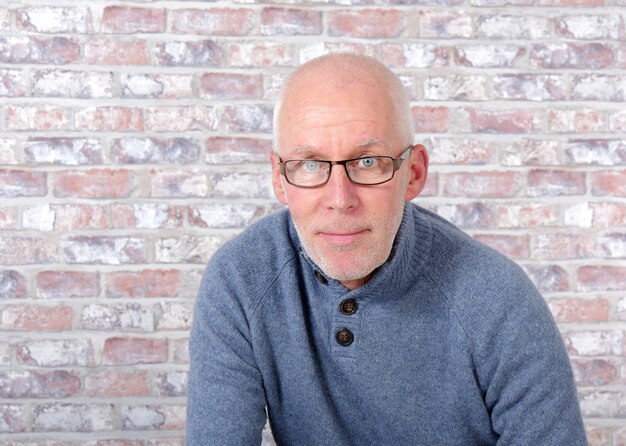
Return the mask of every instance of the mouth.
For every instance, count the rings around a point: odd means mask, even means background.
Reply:
[[[345,245],[357,242],[366,235],[369,231],[367,228],[362,230],[351,231],[343,232],[338,232],[330,230],[326,231],[321,231],[317,234],[329,243],[339,245]]]

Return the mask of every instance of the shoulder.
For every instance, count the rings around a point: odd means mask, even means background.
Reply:
[[[288,211],[284,209],[261,219],[227,242],[214,253],[207,265],[199,293],[199,299],[223,294],[240,301],[245,307],[253,307],[255,304],[276,280],[285,267],[293,261],[297,254],[297,249],[293,239],[293,231]]]
[[[493,330],[531,319],[538,322],[537,329],[550,329],[554,325],[549,311],[545,302],[533,284],[519,265],[493,249],[475,240],[442,218],[430,212],[420,209],[421,215],[429,221],[433,235],[430,255],[426,271],[427,276],[445,298],[467,333],[488,337]]]

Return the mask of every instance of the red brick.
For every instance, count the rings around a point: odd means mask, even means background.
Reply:
[[[606,202],[604,203],[601,202],[597,203],[590,203],[593,214],[592,224],[594,228],[606,228],[623,225],[626,220],[626,203],[610,202]]]
[[[543,265],[531,264],[525,266],[525,270],[530,278],[538,289],[543,292],[554,292],[567,291],[570,287],[568,274],[566,270],[560,266],[556,265]]]
[[[586,189],[585,182],[585,174],[582,172],[578,172],[555,170],[532,170],[528,175],[528,196],[532,197],[551,196],[576,195],[584,195]]]
[[[120,169],[116,170],[108,169],[91,169],[84,171],[68,171],[56,173],[53,178],[54,182],[54,196],[59,197],[100,198],[122,198],[131,196],[136,188],[137,179],[135,173],[131,171]]]
[[[52,209],[55,215],[54,230],[64,232],[87,229],[105,229],[109,226],[107,221],[106,208],[103,206],[98,206],[75,204],[61,204],[57,205],[52,205]]]
[[[472,131],[480,133],[529,133],[535,131],[537,126],[537,117],[535,111],[527,111],[523,110],[511,111],[468,109],[468,115]]]
[[[146,65],[149,63],[147,49],[148,51],[148,45],[146,40],[129,40],[107,39],[99,39],[97,40],[91,40],[86,43],[84,47],[84,58],[87,63],[95,65]]]
[[[602,359],[574,359],[571,361],[576,383],[579,386],[601,386],[615,383],[617,379],[618,371],[616,364],[611,361]]]
[[[465,39],[473,37],[473,33],[472,15],[459,12],[421,11],[419,14],[419,37],[430,39]]]
[[[560,142],[552,140],[543,140],[527,139],[525,138],[520,140],[511,142],[501,149],[501,156],[500,161],[502,165],[513,166],[538,165],[544,166],[560,164],[560,155],[561,151]]]
[[[0,328],[12,331],[47,331],[72,330],[72,321],[74,313],[71,307],[61,305],[53,307],[49,306],[33,305],[21,305],[19,306],[6,306],[2,311],[2,319],[0,323]]]
[[[155,243],[155,260],[159,263],[173,263],[202,264],[207,263],[209,259],[226,240],[224,236],[218,235],[213,236],[192,236],[172,237],[157,239]]]
[[[124,365],[162,363],[167,361],[168,349],[167,340],[163,339],[127,338],[121,338],[117,337],[110,338],[105,341],[103,353],[103,364]]]
[[[368,38],[387,38],[399,36],[404,27],[402,22],[403,12],[396,10],[369,9],[356,12],[352,11],[334,11],[328,13],[328,32],[330,36],[344,36]]]
[[[626,142],[616,139],[601,139],[581,140],[570,140],[565,146],[565,153],[567,161],[573,164],[600,165],[622,165],[626,164]]]
[[[21,70],[7,69],[0,69],[0,96],[9,97],[18,97],[25,96],[27,90],[26,79]]]
[[[570,38],[582,40],[593,40],[598,39],[619,40],[623,23],[620,16],[615,14],[597,15],[574,15],[557,18],[555,21],[555,30],[558,37]]]
[[[141,132],[144,128],[142,110],[138,108],[107,106],[105,107],[90,107],[77,111],[75,115],[76,123],[76,128],[80,130],[123,132],[121,131]]]
[[[144,397],[150,395],[150,389],[147,371],[131,371],[127,372],[115,370],[104,370],[90,373],[85,378],[85,395],[92,397],[104,397],[108,398],[129,397]]]
[[[441,106],[436,107],[422,106],[418,106],[411,109],[412,113],[414,127],[416,132],[420,132],[431,133],[431,132],[444,133],[447,131],[449,116],[449,111],[447,107]]]
[[[162,198],[189,197],[205,197],[208,192],[207,176],[204,172],[189,169],[184,171],[162,171],[153,170],[151,173],[151,197]]]
[[[26,64],[30,63],[39,64],[65,64],[76,62],[80,57],[80,46],[78,42],[72,39],[61,37],[52,37],[48,38],[29,36],[5,36],[0,38],[0,62],[5,63]]]
[[[436,213],[451,222],[455,225],[464,228],[489,228],[493,227],[494,214],[491,208],[482,203],[471,203],[467,204],[452,204],[437,206]]]
[[[591,191],[594,196],[617,196],[622,197],[626,196],[626,170],[619,171],[603,171],[590,173],[591,177]]]
[[[27,8],[22,8],[15,10],[16,24],[18,29],[30,32],[47,33],[72,33],[89,34],[94,32],[91,11],[85,7],[65,7],[43,6],[31,6]]]
[[[584,390],[579,393],[579,400],[582,416],[585,418],[626,418],[626,406],[623,401],[626,401],[626,391],[620,390],[614,390]]]
[[[154,47],[154,56],[157,65],[172,66],[198,66],[204,68],[210,66],[219,66],[223,63],[224,55],[224,49],[217,43],[210,40],[204,40],[200,41],[176,41],[158,42]]]
[[[509,204],[496,207],[497,223],[497,228],[514,228],[518,229],[523,228],[550,227],[559,225],[559,209],[555,206],[544,204]]]
[[[219,129],[227,132],[250,133],[271,133],[272,129],[272,107],[264,105],[251,105],[244,104],[236,106],[224,106],[221,117],[219,120]]]
[[[160,73],[152,74],[142,74],[122,73],[120,80],[122,90],[121,95],[126,98],[156,98],[173,99],[190,98],[194,97],[193,84],[194,78],[192,75],[178,74],[164,74]]]
[[[236,74],[226,73],[206,73],[201,77],[200,84],[200,91],[201,97],[209,99],[255,99],[263,97],[263,78],[259,75]]]
[[[525,47],[511,44],[478,44],[476,45],[471,45],[455,46],[454,51],[454,58],[457,64],[464,67],[485,68],[512,68],[518,60],[525,56],[526,52]]]
[[[25,237],[0,237],[0,260],[3,265],[16,265],[52,263],[57,261],[57,243],[47,238]]]
[[[596,43],[583,44],[565,43],[551,43],[547,44],[537,44],[532,46],[529,56],[531,66],[536,68],[557,69],[601,69],[610,67],[614,62],[613,51],[611,47],[604,44]]]
[[[603,258],[613,258],[617,259],[622,258],[626,258],[626,233],[608,233],[598,238],[598,246]]]
[[[489,246],[510,258],[517,259],[527,259],[529,256],[529,243],[528,236],[499,235],[497,234],[480,234],[474,236],[475,239]]]
[[[100,283],[99,274],[95,272],[57,271],[42,271],[37,274],[36,280],[37,296],[45,299],[64,298],[97,297],[100,295]]]
[[[557,101],[567,99],[568,92],[562,75],[524,74],[504,74],[492,76],[492,83],[493,97],[497,99],[535,101]]]
[[[77,138],[55,137],[35,137],[23,142],[24,161],[31,164],[48,164],[71,165],[99,164],[103,162],[103,149],[100,141],[93,139]]]
[[[26,432],[29,428],[27,421],[27,415],[24,406],[12,404],[0,404],[0,419],[2,422],[0,425],[0,433],[15,433]]]
[[[626,267],[616,266],[582,266],[577,271],[577,279],[580,291],[613,291],[626,290]]]
[[[109,98],[113,96],[113,73],[101,72],[58,70],[48,70],[41,70],[33,72],[33,95],[39,97],[86,98]]]
[[[557,322],[601,322],[609,320],[609,304],[608,300],[601,298],[590,299],[568,298],[556,298],[548,301],[551,310]]]
[[[598,356],[617,355],[621,354],[622,333],[616,330],[591,330],[587,331],[573,331],[565,334],[564,339],[565,345],[570,355],[585,356]]]
[[[224,137],[211,137],[206,140],[206,144],[207,162],[211,164],[232,164],[269,162],[269,153],[272,149],[272,142],[268,139],[240,138]]]
[[[481,172],[465,173],[453,173],[442,175],[444,186],[444,195],[449,196],[476,197],[514,197],[520,192],[521,175],[516,172],[504,172],[482,171]]]
[[[439,174],[431,171],[428,175],[424,188],[420,194],[420,197],[430,197],[439,195]]]
[[[479,38],[491,40],[500,39],[519,39],[526,40],[549,39],[551,35],[551,25],[550,21],[547,17],[533,16],[529,14],[520,15],[498,14],[487,14],[478,16],[476,20],[477,28],[476,34]]]
[[[122,421],[122,429],[131,431],[142,430],[180,430],[185,428],[185,414],[186,410],[184,405],[146,405],[144,406],[123,406],[121,411]]]
[[[558,133],[578,133],[601,132],[605,131],[607,126],[604,113],[591,109],[570,109],[566,110],[548,110],[548,125],[551,132]],[[571,145],[571,141],[567,145]]]
[[[271,7],[261,10],[261,34],[264,35],[318,35],[322,33],[322,13],[317,11]]]
[[[6,198],[25,197],[30,197],[45,196],[47,193],[47,175],[43,172],[35,172],[19,170],[12,170],[0,169],[0,197]]]
[[[130,304],[115,304],[109,305],[95,304],[87,305],[82,309],[80,327],[85,330],[96,330],[109,332],[132,331],[137,331],[150,332],[154,331],[154,315],[151,309],[145,308],[139,304],[134,303]]]
[[[15,206],[0,206],[0,229],[16,229],[18,226],[18,208]]]
[[[134,7],[118,6],[106,6],[103,11],[102,20],[102,32],[106,33],[123,34],[154,33],[164,32],[166,29],[166,14],[164,9]]]
[[[66,262],[72,264],[104,264],[108,265],[131,264],[146,263],[146,251],[145,240],[137,237],[124,237],[108,236],[90,237],[80,236],[78,237],[72,237],[61,242],[61,246],[64,252]]]
[[[173,31],[186,34],[217,35],[231,35],[235,36],[248,34],[252,29],[254,25],[254,18],[255,12],[250,9],[237,8],[233,9],[221,8],[209,8],[207,9],[183,9],[171,11]]]
[[[40,432],[84,432],[88,433],[113,430],[114,420],[116,416],[113,404],[80,404],[58,403],[53,403],[41,404],[33,407],[33,426],[35,431]]]
[[[196,105],[188,106],[161,106],[147,107],[145,110],[145,125],[148,130],[159,132],[182,132],[192,130],[197,130],[208,131],[215,130],[217,126],[217,118],[214,108],[210,106]]]
[[[66,130],[71,128],[70,121],[70,114],[69,109],[65,109],[61,107],[49,106],[7,106],[5,116],[7,128],[11,130],[36,130],[40,131],[61,130]]]
[[[295,63],[292,46],[281,43],[269,42],[259,43],[238,42],[238,43],[228,43],[225,50],[229,56],[228,63],[229,67],[260,68],[283,66],[293,66]]]
[[[178,270],[170,269],[168,270],[123,271],[108,273],[106,277],[107,289],[107,296],[117,298],[154,298],[175,297],[179,296],[183,280],[182,272]]]
[[[532,237],[532,248],[533,258],[554,260],[559,259],[581,259],[590,258],[595,256],[595,242],[594,238],[586,234],[571,234],[556,233],[552,234],[540,234]]]
[[[587,439],[589,446],[612,446],[612,443],[610,439],[610,429],[605,427],[591,426],[587,422],[585,426],[585,431]]]
[[[64,398],[76,395],[80,392],[81,384],[80,376],[76,373],[63,370],[55,370],[53,371],[4,371],[0,372],[0,397],[12,399],[21,398],[53,398],[57,399]]]
[[[0,273],[0,299],[13,299],[26,297],[28,294],[28,287],[26,279],[20,272],[12,270],[2,270]]]
[[[85,367],[94,365],[94,358],[93,347],[90,340],[86,339],[68,339],[64,340],[33,340],[17,344],[16,349],[16,356],[19,364],[31,366],[54,367],[66,367],[68,366]]]
[[[184,220],[184,207],[180,206],[170,206],[164,203],[143,203],[111,205],[109,209],[112,228],[131,229],[148,229],[171,228],[179,228],[183,226]]]

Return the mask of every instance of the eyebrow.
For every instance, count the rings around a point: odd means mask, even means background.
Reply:
[[[380,144],[386,147],[382,140],[376,137],[369,137],[364,139],[357,142],[354,146],[354,148],[366,148],[373,145]],[[296,146],[293,150],[293,154],[309,154],[318,155],[319,153],[314,149],[310,146]]]

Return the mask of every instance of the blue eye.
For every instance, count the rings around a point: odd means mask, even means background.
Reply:
[[[373,157],[368,157],[370,158],[363,158],[359,159],[359,167],[362,168],[371,168],[375,166],[376,164],[377,159]]]
[[[319,163],[316,161],[304,161],[302,165],[303,169],[307,172],[314,172],[319,169]]]

